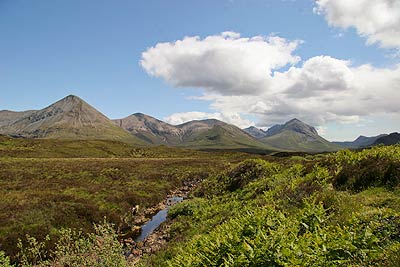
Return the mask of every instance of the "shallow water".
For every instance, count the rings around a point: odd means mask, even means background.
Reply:
[[[153,216],[151,220],[144,224],[141,228],[141,234],[137,237],[136,237],[134,241],[136,242],[140,242],[142,241],[150,235],[154,230],[158,228],[158,226],[166,220],[169,208],[179,202],[183,201],[183,197],[180,197],[174,196],[172,197],[167,199],[167,206],[165,209],[161,210],[156,214]]]

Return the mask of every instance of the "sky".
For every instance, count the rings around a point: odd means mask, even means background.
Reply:
[[[0,110],[6,109],[18,111],[43,108],[70,94],[77,95],[112,119],[125,117],[136,112],[141,112],[176,125],[194,119],[216,118],[243,128],[252,125],[265,128],[296,118],[316,127],[320,134],[329,140],[352,140],[361,135],[371,136],[400,130],[400,0],[194,0],[0,0]]]

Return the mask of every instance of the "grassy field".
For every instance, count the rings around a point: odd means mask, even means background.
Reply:
[[[85,232],[92,232],[94,223],[102,222],[105,216],[109,221],[120,225],[132,206],[139,205],[143,208],[154,205],[162,200],[170,190],[182,185],[185,180],[207,177],[209,174],[248,157],[254,157],[247,154],[223,152],[217,153],[198,152],[193,150],[171,149],[166,147],[148,148],[135,148],[120,142],[103,141],[24,140],[1,137],[0,144],[0,209],[3,213],[0,217],[0,248],[13,258],[17,252],[17,242],[19,238],[23,239],[28,234],[42,240],[47,234],[56,237],[62,227],[81,229]]]

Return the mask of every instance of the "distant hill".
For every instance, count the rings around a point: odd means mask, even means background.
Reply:
[[[356,139],[354,141],[336,142],[332,142],[335,144],[340,146],[344,148],[358,148],[370,146],[378,139],[381,137],[388,135],[386,134],[381,134],[381,135],[369,137],[364,136],[360,136]]]
[[[228,124],[218,120],[212,119],[191,121],[180,125],[174,126],[144,114],[140,113],[136,113],[122,119],[112,120],[115,124],[130,132],[133,135],[143,140],[156,145],[164,144],[170,146],[204,149],[232,149],[247,148],[268,149],[269,147],[258,141],[250,135],[236,126]]]
[[[43,109],[18,112],[4,110],[0,112],[0,134],[8,136],[36,139],[99,140],[113,140],[140,146],[152,146],[165,145],[171,147],[181,147],[210,150],[215,149],[232,149],[246,151],[255,151],[263,153],[276,151],[291,152],[317,152],[334,151],[343,148],[354,148],[370,146],[385,135],[370,137],[361,136],[351,142],[330,142],[320,136],[315,128],[297,119],[293,119],[281,125],[275,125],[265,131],[252,126],[243,130],[233,125],[214,119],[188,121],[180,125],[172,125],[142,113],[136,113],[121,119],[111,120],[77,96],[70,95]],[[392,142],[391,138],[388,142],[384,139],[381,143]]]
[[[133,135],[149,143],[157,145],[163,144],[170,145],[178,145],[181,141],[182,131],[177,127],[164,122],[147,115],[140,113],[135,113],[125,118],[113,120],[115,124],[131,133]]]
[[[333,144],[320,136],[314,127],[306,124],[297,119],[293,119],[282,125],[276,125],[270,128],[266,133],[267,136],[260,139],[261,142],[268,145],[280,150],[296,151],[309,152],[316,152],[333,151],[341,149],[338,145]]]
[[[215,119],[208,119],[206,120],[197,120],[188,122],[177,126],[177,128],[181,130],[182,136],[182,143],[178,146],[201,148],[249,148],[270,149],[272,148],[260,142],[244,131],[237,127]]]
[[[56,139],[89,140],[114,140],[137,145],[163,145],[202,149],[252,149],[269,150],[269,146],[260,142],[239,128],[235,126],[216,120],[191,121],[180,125],[174,126],[152,117],[141,113],[136,113],[122,119],[111,120],[77,96],[70,95],[41,110],[21,112],[5,111],[0,111],[0,134],[9,136],[36,139]]]
[[[244,131],[250,135],[257,139],[260,139],[268,135],[266,133],[265,131],[254,126],[251,126],[242,130]]]
[[[400,133],[396,132],[395,132],[388,135],[383,136],[377,139],[373,144],[374,145],[389,145],[400,144]]]
[[[143,145],[146,143],[133,136],[126,131],[116,125],[104,115],[88,104],[77,96],[70,95],[41,110],[29,112],[17,115],[10,112],[6,118],[14,118],[0,127],[0,133],[3,134],[16,137],[33,138],[70,139],[95,139],[116,140],[137,145]],[[7,119],[3,119],[5,122]]]

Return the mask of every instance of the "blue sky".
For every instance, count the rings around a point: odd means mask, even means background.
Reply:
[[[265,114],[247,112],[246,107],[228,107],[232,96],[245,99],[251,92],[225,93],[226,86],[221,87],[199,88],[198,84],[209,84],[209,81],[199,81],[200,77],[190,77],[189,81],[160,72],[163,67],[156,56],[149,61],[155,74],[140,64],[144,52],[160,43],[168,42],[178,51],[174,42],[188,36],[199,36],[198,43],[202,45],[206,37],[215,36],[227,31],[239,33],[242,38],[278,36],[288,43],[301,40],[288,54],[298,56],[300,60],[287,64],[283,63],[270,70],[286,73],[292,66],[302,73],[293,75],[304,82],[304,63],[311,58],[324,55],[338,60],[351,61],[351,72],[359,73],[358,67],[367,63],[383,72],[389,70],[395,73],[389,77],[382,78],[396,91],[384,92],[392,95],[399,92],[399,82],[393,81],[399,62],[397,40],[390,40],[385,36],[369,45],[366,40],[375,36],[359,27],[358,21],[343,22],[340,18],[329,18],[329,14],[339,7],[320,4],[322,11],[318,15],[315,9],[319,4],[310,0],[288,0],[284,1],[250,0],[155,1],[107,0],[0,0],[0,109],[19,110],[40,109],[69,94],[76,94],[111,118],[120,118],[136,112],[142,112],[173,123],[203,116],[215,116],[244,127],[247,122],[265,127],[295,116],[317,126],[328,139],[352,139],[361,134],[370,135],[382,132],[399,130],[399,111],[393,108],[376,107],[376,111],[367,114],[363,111],[324,110],[326,115],[314,119],[314,112],[300,108],[287,112],[284,108],[287,104],[265,108]],[[177,74],[184,66],[177,66],[176,60],[171,58],[174,53],[160,49],[156,51]],[[297,79],[290,88],[300,90]],[[262,94],[267,104],[270,94]],[[274,103],[284,103],[283,99],[279,98]],[[180,60],[185,63],[190,54]],[[310,99],[303,97],[304,103],[309,103]],[[252,95],[253,99],[259,97],[259,93]],[[270,41],[266,39],[264,43],[271,46]]]

